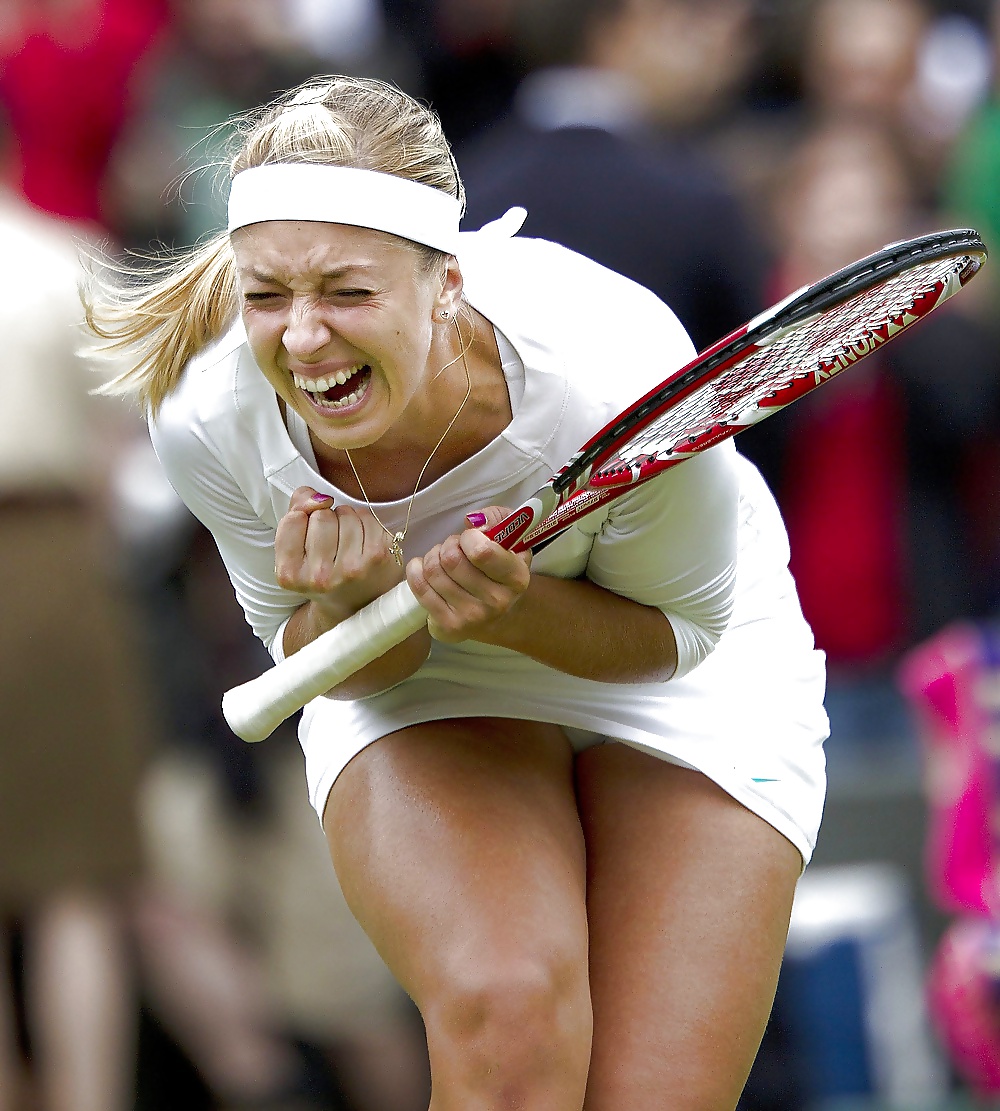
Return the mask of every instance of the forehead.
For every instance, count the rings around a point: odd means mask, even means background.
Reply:
[[[416,271],[420,259],[417,249],[400,238],[380,231],[348,225],[303,221],[268,221],[238,229],[232,233],[231,243],[240,276],[272,277],[279,280],[310,279],[347,271],[372,273],[399,274]]]

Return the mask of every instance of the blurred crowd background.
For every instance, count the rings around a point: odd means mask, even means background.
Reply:
[[[211,541],[166,486],[134,409],[89,395],[95,371],[79,357],[78,245],[117,258],[188,245],[223,226],[225,120],[311,75],[336,71],[384,78],[429,101],[442,117],[468,188],[467,230],[525,205],[525,233],[558,240],[648,285],[673,306],[701,348],[790,291],[894,240],[947,227],[972,227],[1000,251],[1000,4],[992,0],[0,0],[0,596],[5,637],[0,656],[0,1111],[421,1111],[429,1096],[421,1022],[346,911],[304,790],[293,722],[255,748],[234,739],[218,712],[221,693],[268,663],[244,624]],[[850,374],[739,440],[773,486],[787,520],[802,603],[830,662],[830,800],[816,860],[803,881],[776,1008],[741,1111],[940,1106],[1000,1091],[1000,964],[995,924],[995,621],[1000,599],[1000,281],[993,262],[964,295]],[[544,299],[548,291],[526,273],[523,296]]]

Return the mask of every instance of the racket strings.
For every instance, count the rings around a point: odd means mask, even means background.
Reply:
[[[751,348],[750,354],[711,376],[677,401],[666,400],[667,408],[620,444],[616,455],[594,474],[605,475],[631,468],[655,456],[667,456],[679,452],[713,428],[730,424],[746,425],[754,422],[753,411],[760,403],[801,378],[830,377],[872,351],[878,331],[894,324],[901,328],[919,318],[910,314],[922,299],[937,296],[969,260],[951,257],[923,264],[889,278],[881,284],[795,325],[765,346]]]

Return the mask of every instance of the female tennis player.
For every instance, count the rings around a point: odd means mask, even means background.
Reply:
[[[795,598],[783,525],[762,480],[726,442],[586,518],[532,558],[500,548],[481,531],[535,491],[605,422],[694,354],[681,324],[649,291],[558,245],[517,237],[518,211],[475,233],[458,233],[464,191],[436,117],[396,89],[368,79],[314,79],[243,121],[242,145],[233,160],[228,229],[143,284],[91,303],[91,325],[110,347],[133,352],[134,363],[115,388],[137,391],[148,411],[154,445],[173,485],[215,537],[250,626],[279,661],[405,578],[429,614],[426,627],[305,708],[300,729],[310,798],[324,825],[337,875],[354,913],[425,1018],[435,1111],[512,1108],[547,1111],[733,1108],[747,1077],[772,1003],[796,881],[814,846],[824,796],[824,666]]]

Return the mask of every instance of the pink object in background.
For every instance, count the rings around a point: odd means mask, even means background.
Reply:
[[[918,718],[923,746],[928,819],[925,853],[926,882],[936,905],[959,916],[943,935],[931,962],[927,985],[929,1010],[941,1041],[961,1078],[981,1097],[1000,1096],[1000,912],[997,877],[1000,848],[996,837],[1000,800],[1000,643],[996,630],[962,622],[948,627],[906,655],[898,679]]]
[[[1000,1094],[1000,940],[1000,928],[988,919],[963,918],[949,926],[935,953],[928,977],[928,1000],[930,1012],[942,1043],[958,1072],[978,1096],[995,1096]]]
[[[924,748],[925,790],[928,803],[928,826],[926,848],[926,880],[935,903],[946,912],[990,915],[997,912],[997,848],[991,832],[992,814],[998,803],[995,761],[989,750],[988,736],[994,725],[991,712],[981,699],[989,670],[980,633],[971,623],[950,626],[906,655],[900,673],[900,686],[917,714]]]

